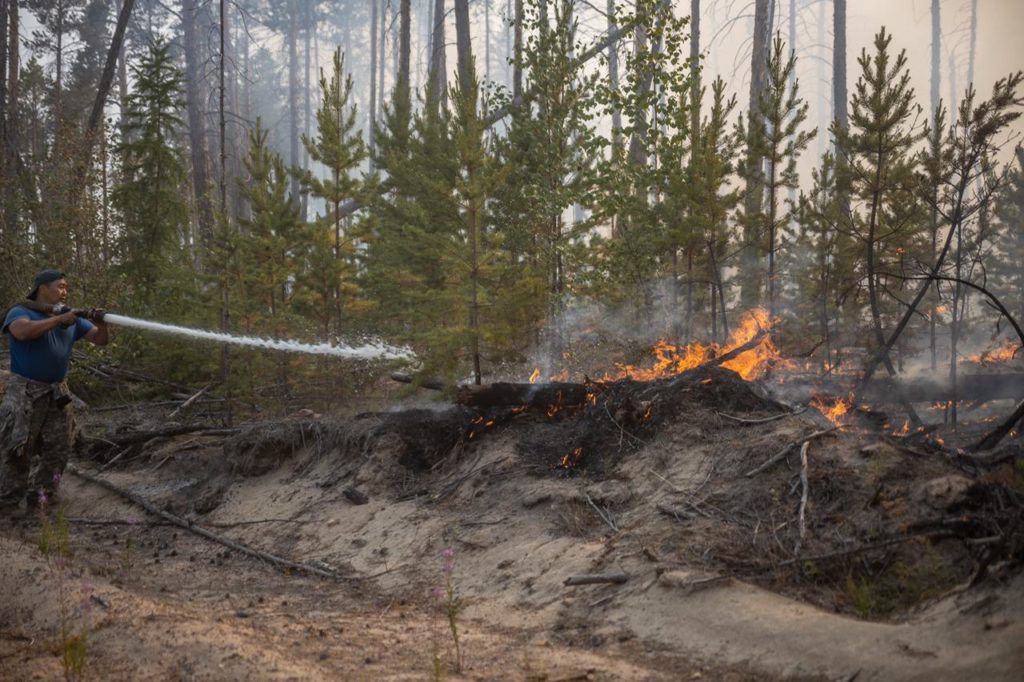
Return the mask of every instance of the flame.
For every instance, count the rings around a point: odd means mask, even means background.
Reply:
[[[549,380],[555,382],[560,382],[567,381],[569,377],[569,372],[566,368],[560,372],[556,374],[549,377]]]
[[[842,417],[849,412],[852,403],[842,398],[836,398],[831,406],[828,403],[830,399],[820,396],[815,396],[810,400],[810,405],[820,412],[823,416],[837,426],[842,427],[845,421]]]
[[[1008,339],[1004,339],[1003,343],[998,348],[987,350],[977,355],[969,356],[966,361],[977,364],[992,364],[1013,361],[1022,347]]]
[[[552,404],[547,407],[546,414],[549,417],[553,417],[559,412],[561,408],[556,404]]]
[[[560,466],[563,468],[572,468],[576,466],[582,454],[582,447],[576,447],[571,454],[563,455]]]
[[[771,328],[767,311],[757,308],[744,314],[729,340],[723,347],[715,343],[706,344],[692,342],[680,347],[663,339],[658,341],[652,349],[656,360],[652,367],[644,368],[626,364],[617,364],[615,374],[605,374],[602,380],[607,381],[628,378],[640,381],[648,381],[671,376],[699,366],[721,355],[729,352],[749,342],[763,330]],[[767,371],[771,364],[779,360],[779,351],[769,337],[765,337],[759,345],[722,364],[726,368],[733,370],[746,380],[757,379]]]
[[[539,367],[534,369],[529,378],[529,383],[532,384],[536,383],[539,378],[541,373]]]

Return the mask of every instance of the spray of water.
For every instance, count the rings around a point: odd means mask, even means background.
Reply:
[[[380,342],[372,342],[357,346],[303,343],[289,340],[280,340],[241,336],[160,323],[138,319],[117,314],[107,313],[104,318],[105,322],[121,326],[130,327],[222,343],[274,350],[311,354],[328,355],[352,359],[383,359],[387,360],[402,359],[413,359],[414,355],[410,349],[391,346]]]

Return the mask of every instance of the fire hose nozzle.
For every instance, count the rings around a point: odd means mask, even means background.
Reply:
[[[97,308],[92,308],[88,309],[68,309],[78,317],[82,317],[93,322],[103,322],[106,314],[105,310]],[[68,310],[63,311],[67,312]]]

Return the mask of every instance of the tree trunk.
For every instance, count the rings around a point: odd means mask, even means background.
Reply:
[[[610,41],[607,47],[608,70],[609,76],[609,85],[612,92],[617,93],[619,89],[619,66],[618,57],[619,43],[618,38]],[[612,142],[613,150],[621,150],[622,142],[622,117],[621,110],[616,106],[612,111]],[[606,8],[607,16],[607,32],[610,37],[618,34],[618,27],[615,16],[615,0],[607,0]],[[523,0],[517,0],[520,4]],[[699,0],[693,1],[699,4]]]
[[[758,226],[752,219],[762,211],[764,188],[762,173],[763,159],[755,154],[749,158],[748,176],[744,192],[744,212],[750,219],[744,227],[744,248],[742,252],[742,269],[746,276],[742,279],[741,296],[744,305],[751,306],[756,304],[760,297],[759,291],[762,279],[758,274],[762,266],[758,265],[760,236]],[[755,0],[748,116],[750,136],[761,125],[759,107],[766,81],[770,44],[770,25],[774,3],[769,0]]]
[[[971,0],[970,40],[969,49],[968,74],[968,87],[972,86],[974,82],[977,36],[977,25],[978,13],[977,0]]]
[[[288,0],[288,32],[287,36],[288,64],[289,149],[289,164],[292,169],[298,168],[300,161],[299,138],[299,113],[298,90],[299,86],[297,41],[298,37],[298,13],[297,0]],[[298,199],[300,195],[300,189],[299,178],[292,174],[290,190],[293,198]]]
[[[209,154],[206,143],[206,133],[205,116],[201,106],[203,99],[200,77],[200,67],[204,60],[196,24],[196,17],[198,10],[196,0],[183,0],[181,14],[185,67],[188,130],[189,134],[193,190],[197,208],[200,245],[208,248],[213,244],[214,226],[213,208],[210,199],[209,174]]]
[[[447,71],[445,49],[445,0],[434,0],[433,9],[434,19],[432,30],[430,72],[431,83],[435,91],[439,112],[447,107]]]
[[[371,10],[371,32],[370,41],[371,45],[370,66],[370,98],[368,115],[369,119],[367,138],[368,136],[369,168],[372,174],[375,166],[374,160],[375,154],[376,130],[376,116],[377,84],[375,76],[377,67],[378,53],[377,27],[378,19],[378,0],[370,0]]]
[[[9,11],[8,0],[0,0],[0,178],[6,179],[6,155],[4,151],[9,141],[7,133],[7,74],[8,52],[8,21]]]
[[[404,102],[410,102],[410,65],[411,43],[411,0],[400,0],[400,24],[399,47],[399,63],[397,83],[398,93]]]
[[[312,120],[311,97],[312,85],[316,80],[311,73],[311,38],[317,27],[316,8],[316,2],[304,3],[305,22],[304,45],[304,132],[308,138],[311,134]],[[308,194],[304,193],[301,199],[300,217],[304,221],[308,219]],[[303,144],[303,170],[308,172],[310,167],[308,150]]]
[[[837,125],[844,131],[848,130],[849,125],[847,95],[847,72],[846,7],[846,0],[834,0],[833,29],[834,36],[832,65],[833,69],[833,98],[834,118]]]
[[[630,138],[628,154],[629,162],[637,166],[644,166],[648,163],[647,150],[648,124],[645,114],[641,111],[634,122],[634,132]],[[647,32],[641,22],[635,29],[634,48],[634,57],[641,61],[649,48]],[[653,79],[653,73],[648,72],[641,75],[641,81],[637,87],[638,95],[643,98],[650,89]],[[638,3],[638,13],[640,8]]]
[[[461,88],[467,87],[471,80],[474,67],[472,59],[470,23],[468,0],[454,0],[458,61],[457,65]]]
[[[518,105],[522,103],[523,87],[523,76],[521,63],[523,46],[523,17],[524,11],[523,0],[515,0],[515,12],[513,32],[514,34],[514,54],[513,77],[513,104]]]
[[[378,63],[378,75],[379,80],[377,90],[378,95],[377,114],[377,119],[381,120],[383,112],[383,104],[385,96],[385,69],[387,50],[387,40],[388,12],[386,11],[390,6],[389,0],[381,0],[382,3],[387,3],[382,5],[380,15],[380,33]]]
[[[939,0],[931,0],[931,67],[930,98],[931,112],[935,112],[939,106],[941,78],[940,71],[941,32],[940,5]]]

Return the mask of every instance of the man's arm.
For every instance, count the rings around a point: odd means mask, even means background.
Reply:
[[[97,321],[93,321],[94,327],[85,334],[84,338],[95,345],[100,346],[106,345],[109,341],[109,336],[108,327],[105,323]]]
[[[51,330],[60,326],[69,326],[75,324],[76,316],[71,311],[63,314],[36,321],[25,318],[20,318],[13,321],[8,325],[8,330],[15,339],[22,342],[30,341],[41,337]]]

